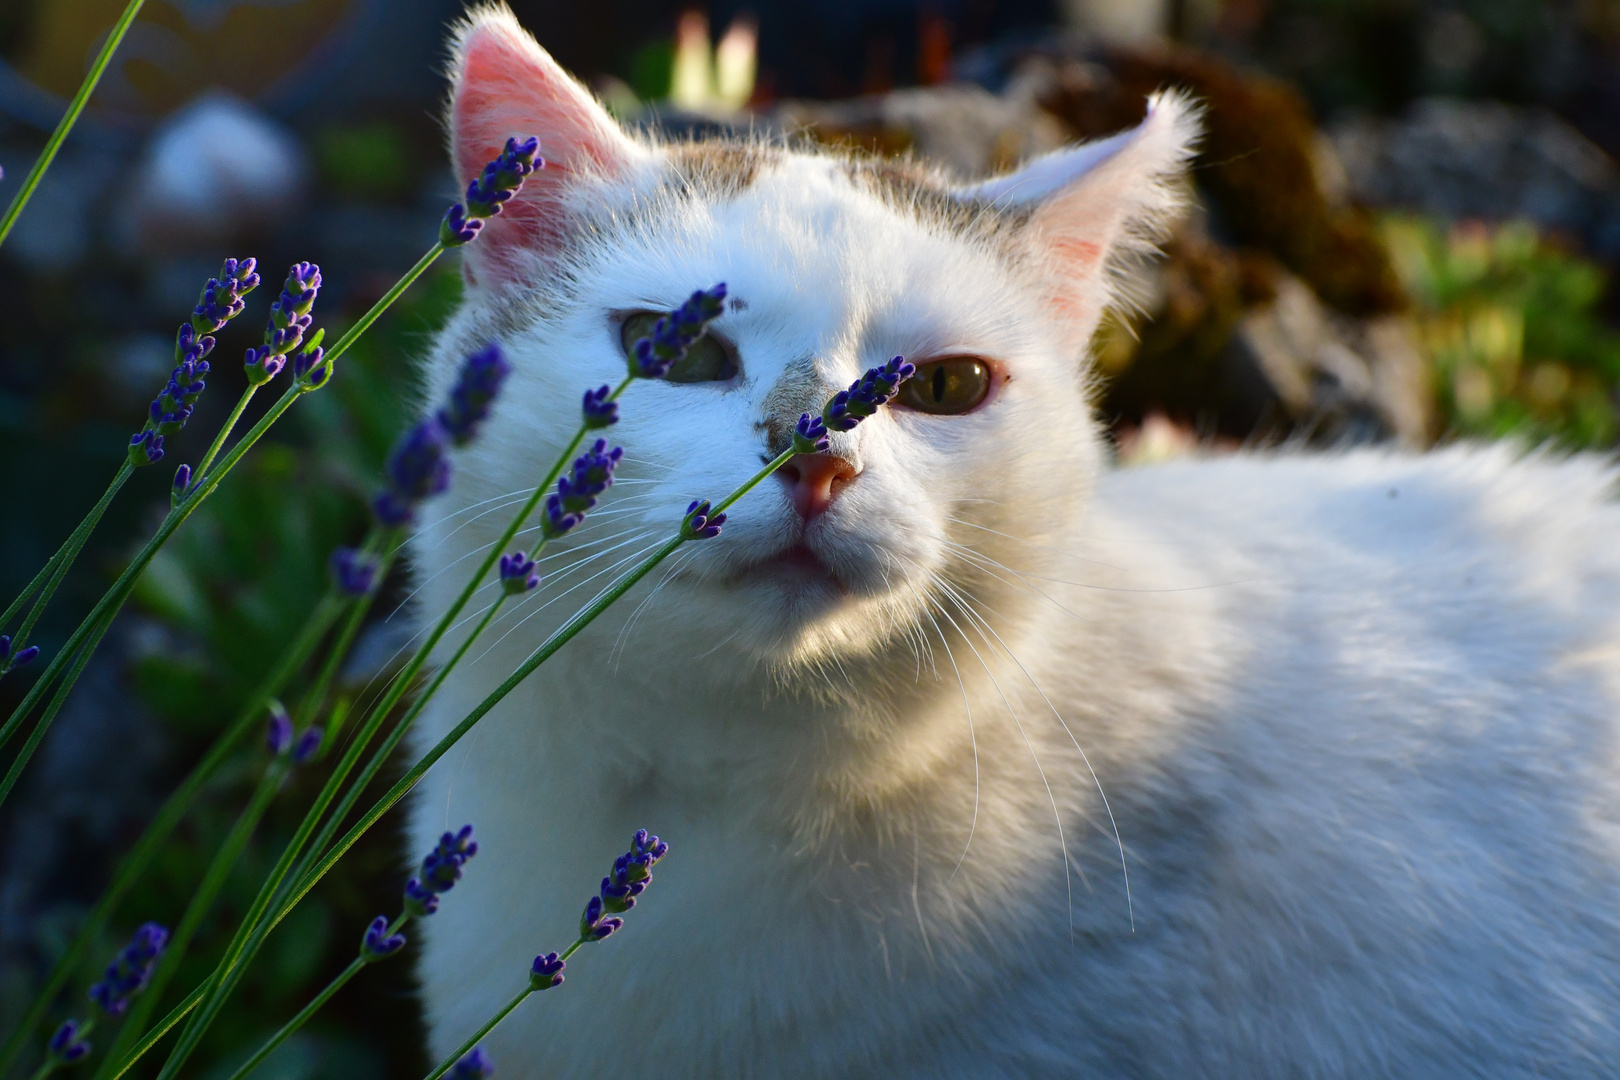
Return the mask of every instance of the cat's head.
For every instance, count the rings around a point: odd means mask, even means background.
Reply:
[[[466,306],[440,344],[429,391],[442,391],[461,355],[495,338],[515,368],[482,441],[465,454],[420,558],[445,563],[498,533],[505,511],[480,520],[474,504],[533,486],[578,424],[581,391],[625,376],[625,339],[646,328],[643,313],[674,307],[695,289],[726,282],[729,306],[672,382],[637,381],[622,397],[622,421],[606,433],[627,450],[621,479],[583,527],[547,553],[555,590],[589,581],[554,608],[572,610],[624,568],[623,560],[673,531],[690,499],[720,499],[784,447],[795,421],[873,365],[903,354],[919,371],[897,402],[849,433],[833,433],[829,456],[797,459],[736,505],[720,538],[687,545],[652,580],[667,579],[631,632],[689,657],[724,649],[791,670],[914,638],[948,589],[1015,606],[1034,551],[1075,526],[1102,452],[1087,400],[1086,348],[1104,310],[1118,299],[1122,266],[1146,250],[1173,211],[1197,122],[1186,100],[1160,95],[1139,127],[1109,139],[1047,155],[1008,175],[965,187],[926,167],[762,140],[667,144],[626,133],[506,12],[496,7],[475,13],[457,33],[449,123],[455,168],[465,184],[511,135],[538,135],[546,165],[465,252]]]

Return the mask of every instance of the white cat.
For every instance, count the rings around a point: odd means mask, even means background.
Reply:
[[[673,845],[622,932],[575,955],[564,986],[530,999],[484,1042],[504,1077],[1563,1077],[1620,1075],[1620,520],[1608,461],[1464,446],[1437,452],[1256,453],[1112,471],[1087,403],[1086,345],[1128,259],[1173,212],[1196,121],[1186,101],[1161,95],[1140,127],[964,190],[919,167],[756,143],[661,144],[628,135],[500,9],[484,9],[458,32],[451,122],[455,163],[466,179],[512,134],[539,134],[548,165],[466,253],[467,301],[436,348],[425,390],[438,397],[463,355],[498,339],[515,367],[482,440],[464,452],[413,549],[424,620],[442,612],[516,503],[576,428],[581,391],[624,376],[621,321],[723,280],[733,299],[683,382],[637,382],[622,398],[622,477],[581,529],[546,551],[546,585],[497,621],[419,723],[417,749],[432,745],[559,623],[673,529],[691,498],[721,498],[781,447],[792,422],[870,366],[902,353],[922,368],[910,395],[741,500],[719,538],[689,545],[521,686],[432,770],[413,803],[412,850],[470,821],[482,853],[426,926],[421,975],[434,1056],[447,1054],[526,981],[529,959],[573,940],[585,901],[638,826]]]

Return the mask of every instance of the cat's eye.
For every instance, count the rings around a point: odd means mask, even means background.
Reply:
[[[708,333],[692,344],[685,358],[671,368],[666,377],[666,381],[678,383],[694,383],[724,381],[735,377],[738,372],[737,364],[724,344]],[[663,313],[653,312],[634,312],[625,317],[621,325],[621,342],[627,356],[631,355],[638,340],[651,336],[655,325]]]
[[[939,415],[965,414],[984,401],[991,387],[992,377],[990,367],[983,361],[973,357],[951,357],[918,365],[916,373],[900,386],[896,399],[898,403],[922,412]]]

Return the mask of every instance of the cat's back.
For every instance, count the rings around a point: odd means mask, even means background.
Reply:
[[[1108,605],[1125,621],[1133,608],[1172,636],[1178,620],[1223,651],[1204,710],[1163,735],[1147,797],[1121,799],[1144,848],[1141,894],[1163,903],[1151,916],[1167,959],[1193,972],[1173,994],[1181,1039],[1127,1004],[1105,1022],[1143,1028],[1138,1044],[1186,1054],[1189,1026],[1242,1060],[1249,1041],[1258,1061],[1319,1062],[1324,1073],[1379,1068],[1373,1052],[1442,1075],[1602,1075],[1620,1056],[1620,757],[1620,518],[1611,463],[1602,459],[1459,447],[1421,456],[1383,452],[1245,454],[1120,470],[1103,477],[1086,531],[1091,556],[1115,569]],[[1224,966],[1243,975],[1247,1036],[1232,1041],[1232,988],[1208,982]],[[1195,1056],[1142,1069],[1167,1075],[1208,1064]],[[1156,884],[1153,865],[1201,868]]]

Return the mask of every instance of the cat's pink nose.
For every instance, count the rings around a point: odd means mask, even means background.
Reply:
[[[790,496],[799,515],[807,521],[827,509],[840,488],[857,476],[857,469],[844,458],[830,454],[800,455],[792,458],[774,474],[787,484]]]

